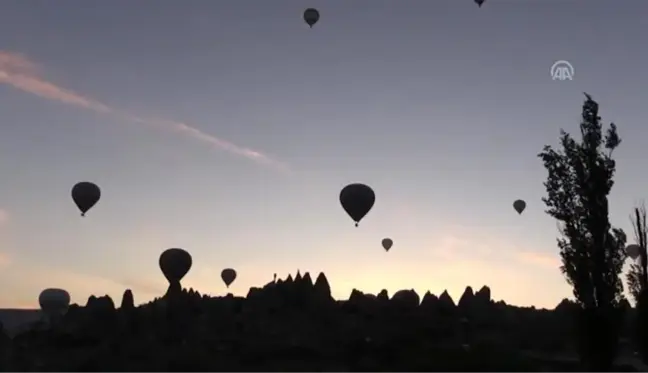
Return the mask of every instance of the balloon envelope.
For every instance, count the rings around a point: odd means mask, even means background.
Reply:
[[[306,23],[312,28],[314,24],[318,22],[320,16],[319,11],[313,8],[309,8],[304,11],[303,18]]]
[[[186,251],[179,248],[171,248],[164,251],[160,256],[159,261],[159,265],[164,275],[170,283],[179,282],[189,271],[192,265],[192,256]]]
[[[223,280],[227,287],[228,287],[233,283],[237,276],[237,274],[235,270],[230,268],[227,268],[222,270],[221,275],[222,280]]]
[[[375,193],[369,186],[358,183],[350,184],[344,187],[340,193],[339,199],[343,208],[356,224],[357,227],[360,221],[372,208],[375,202]]]
[[[516,200],[513,204],[514,209],[520,214],[525,210],[526,206],[526,202],[522,200]]]
[[[54,288],[49,288],[43,290],[40,294],[38,300],[42,311],[49,316],[62,315],[66,312],[69,306],[70,302],[70,295],[66,290]]]
[[[98,202],[101,196],[101,192],[99,187],[95,184],[91,182],[79,182],[73,186],[71,193],[74,202],[81,212],[82,216]]]
[[[382,244],[383,248],[387,251],[389,251],[393,244],[393,241],[391,240],[392,239],[386,238],[382,240]]]
[[[476,2],[480,8],[484,2],[484,0],[475,0],[475,4]]]
[[[638,258],[640,255],[641,250],[640,246],[635,244],[631,244],[626,247],[626,253],[630,258],[634,260]]]

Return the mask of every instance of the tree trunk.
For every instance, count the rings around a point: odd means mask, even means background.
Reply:
[[[637,300],[636,311],[636,318],[634,328],[636,334],[637,348],[643,362],[648,364],[648,290],[643,290],[640,294]]]
[[[579,336],[580,336],[579,346],[580,352],[580,358],[583,369],[589,371],[604,372],[612,370],[618,347],[618,333],[619,311],[610,307],[598,307],[581,311]]]

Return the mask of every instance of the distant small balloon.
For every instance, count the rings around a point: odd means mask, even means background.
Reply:
[[[382,245],[385,250],[385,251],[389,251],[392,246],[393,246],[393,242],[392,239],[388,238],[386,238],[382,240]]]
[[[73,186],[71,193],[74,202],[81,212],[81,216],[85,216],[86,212],[94,206],[99,200],[101,196],[101,192],[99,187],[95,184],[91,182],[79,182]]]
[[[516,200],[513,204],[514,209],[520,214],[525,210],[526,206],[526,202],[522,200]]]
[[[640,246],[635,244],[631,244],[626,247],[626,253],[631,259],[635,260],[640,256],[641,248]]]
[[[304,11],[303,18],[306,23],[312,28],[318,21],[320,17],[319,11],[313,8],[309,8]]]
[[[475,0],[475,4],[476,2],[480,8],[481,7],[485,0]]]
[[[171,248],[166,250],[160,255],[159,262],[160,268],[164,275],[170,283],[178,282],[188,273],[192,266],[192,256],[186,251],[179,248]]]
[[[234,282],[237,276],[237,272],[234,269],[230,268],[225,268],[227,269],[223,269],[221,273],[221,277],[227,288]]]
[[[346,186],[341,190],[339,198],[341,204],[343,208],[356,224],[355,224],[357,228],[359,221],[363,219],[373,206],[375,202],[375,193],[370,187],[364,184],[354,183]]]

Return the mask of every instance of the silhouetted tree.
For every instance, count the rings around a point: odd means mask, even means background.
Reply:
[[[639,263],[632,263],[629,273],[627,275],[627,282],[629,291],[637,304],[638,304],[641,293],[648,287],[648,280],[646,268],[648,262],[646,256],[646,247],[648,238],[647,234],[646,213],[645,205],[643,203],[642,205],[634,209],[634,214],[630,216],[631,221],[634,231],[636,242],[640,249]]]
[[[608,371],[611,367],[617,352],[620,315],[619,306],[622,299],[623,283],[619,277],[625,257],[625,232],[610,225],[608,213],[608,196],[614,183],[615,162],[612,158],[613,151],[621,142],[613,122],[603,137],[601,119],[598,115],[599,105],[586,93],[586,100],[582,108],[582,120],[580,124],[581,142],[576,141],[562,129],[560,133],[560,150],[555,150],[550,146],[545,146],[539,155],[549,175],[544,183],[547,194],[543,201],[547,207],[546,212],[558,221],[561,234],[557,241],[562,259],[561,271],[573,289],[573,293],[580,305],[579,316],[580,353],[582,362],[588,370]]]
[[[648,243],[648,226],[646,220],[647,213],[644,205],[634,208],[634,216],[631,215],[631,220],[634,230],[635,238],[636,242],[640,249],[639,263],[632,263],[627,278],[627,282],[630,293],[635,301],[637,311],[635,327],[637,342],[643,360],[648,362],[648,270],[647,272],[648,261],[646,248]]]

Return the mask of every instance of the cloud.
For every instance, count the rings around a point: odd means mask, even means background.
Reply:
[[[541,267],[556,269],[559,269],[561,265],[560,259],[558,255],[552,255],[544,254],[536,252],[527,251],[523,252],[516,253],[516,259],[522,262],[530,264]]]
[[[431,250],[436,258],[443,261],[474,260],[490,262],[499,261],[501,262],[509,259],[510,253],[515,249],[475,227],[465,227],[453,225],[449,225],[444,228],[439,236],[434,238],[430,244]]]
[[[1,209],[0,210],[0,226],[4,225],[5,224],[9,221],[9,215],[8,211]]]
[[[478,261],[486,263],[507,263],[513,265],[523,266],[529,270],[535,268],[542,270],[556,270],[557,274],[561,265],[560,256],[555,253],[544,252],[535,247],[521,246],[504,240],[481,229],[474,227],[448,226],[445,230],[444,234],[432,241],[430,245],[433,254],[436,259],[446,262],[463,261]]]
[[[126,288],[130,289],[135,292],[136,295],[139,292],[154,296],[161,296],[166,292],[167,288],[166,280],[154,280],[149,278],[143,277],[125,277],[114,281],[122,285]]]
[[[8,253],[0,252],[0,269],[4,268],[10,265],[12,262],[11,258]]]
[[[8,284],[0,296],[0,306],[20,306],[38,307],[37,298],[33,295],[39,293],[44,287],[57,287],[65,289],[70,293],[73,302],[79,304],[85,304],[90,295],[100,296],[109,295],[119,307],[124,291],[128,288],[132,289],[137,304],[146,302],[157,296],[163,295],[167,287],[161,282],[152,281],[144,277],[140,278],[114,279],[99,275],[81,272],[70,268],[61,268],[35,264],[30,264],[16,261],[9,267],[5,268],[0,274],[2,280]]]
[[[244,147],[239,146],[227,141],[208,134],[183,122],[162,119],[142,118],[127,112],[121,111],[68,89],[63,88],[42,78],[39,70],[35,63],[22,55],[5,51],[0,51],[0,83],[8,84],[20,90],[43,98],[94,111],[102,114],[113,115],[134,123],[141,124],[172,132],[176,132],[206,143],[215,148],[240,156],[244,157],[257,163],[272,167],[283,172],[290,172],[288,165],[258,151]]]

